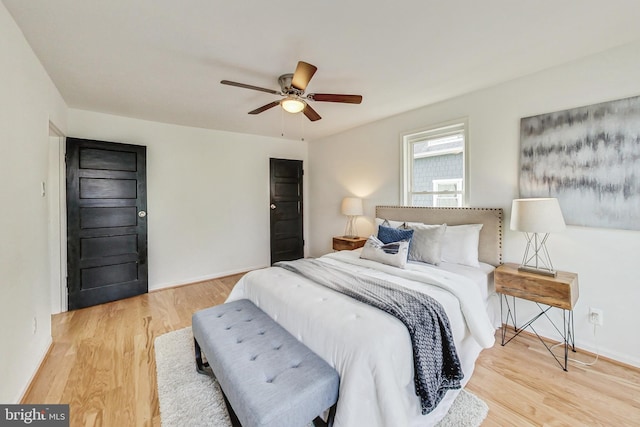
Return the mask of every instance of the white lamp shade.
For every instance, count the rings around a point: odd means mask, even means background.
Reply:
[[[343,215],[352,216],[356,216],[363,215],[363,208],[362,199],[358,198],[351,197],[347,197],[343,199],[341,207],[341,211]]]
[[[512,203],[512,207],[510,227],[513,230],[534,233],[543,233],[558,232],[564,230],[566,226],[564,220],[557,198],[531,198],[529,199],[515,199]]]

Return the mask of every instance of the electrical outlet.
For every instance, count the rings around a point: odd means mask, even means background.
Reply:
[[[589,322],[595,325],[599,326],[603,326],[603,309],[591,308],[589,310]]]

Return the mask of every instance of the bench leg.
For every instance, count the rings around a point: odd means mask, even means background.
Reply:
[[[242,427],[242,426],[236,414],[226,396],[226,395],[222,389],[221,389],[224,399],[227,410],[231,423],[232,427]]]
[[[206,375],[213,376],[213,373],[210,367],[208,362],[204,361],[203,363],[202,353],[201,349],[196,339],[194,338],[195,359],[196,363],[196,368],[198,373]]]
[[[335,416],[337,403],[336,402],[329,410],[329,412],[327,422],[324,421],[320,416],[316,417],[313,421],[313,425],[316,427],[333,427],[333,424]]]
[[[195,354],[196,368],[198,373],[211,376],[215,378],[215,376],[208,362],[203,361],[202,352],[200,347],[196,339],[194,337],[194,348]],[[233,427],[242,427],[240,422],[235,412],[231,406],[223,390],[220,388],[222,393],[229,416],[232,426]]]

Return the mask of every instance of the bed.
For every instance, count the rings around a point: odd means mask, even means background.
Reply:
[[[236,285],[229,296],[227,301],[248,298],[293,335],[337,370],[340,375],[340,394],[335,419],[335,427],[365,426],[433,426],[445,416],[460,390],[449,390],[435,408],[424,414],[414,381],[412,337],[402,322],[389,314],[330,289],[284,268],[270,267],[246,274]],[[433,208],[377,206],[376,221],[390,227],[420,227],[424,224],[446,224],[449,245],[456,233],[471,224],[483,224],[476,236],[477,263],[472,266],[451,262],[441,262],[438,266],[410,260],[403,268],[361,258],[363,249],[330,253],[317,259],[317,263],[345,270],[364,278],[393,282],[394,286],[426,294],[438,301],[446,312],[464,376],[460,384],[463,388],[471,376],[476,360],[482,349],[493,346],[495,329],[499,324],[499,308],[493,287],[493,269],[502,262],[502,209],[484,208]]]

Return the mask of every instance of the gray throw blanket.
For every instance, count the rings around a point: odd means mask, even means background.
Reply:
[[[296,273],[312,281],[375,307],[398,318],[407,328],[411,338],[413,349],[416,394],[420,397],[422,414],[430,413],[438,404],[449,389],[460,389],[463,373],[454,342],[448,318],[442,306],[430,296],[404,288],[400,288],[392,283],[378,278],[358,276],[347,270],[312,259],[301,259],[295,261],[279,262],[273,265]]]

